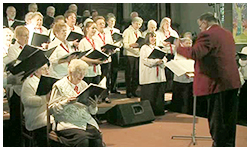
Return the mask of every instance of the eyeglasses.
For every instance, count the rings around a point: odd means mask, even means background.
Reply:
[[[201,27],[204,22],[202,22],[199,26],[200,29]]]

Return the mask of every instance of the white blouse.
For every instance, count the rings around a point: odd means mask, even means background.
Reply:
[[[57,47],[54,51],[49,58],[51,64],[50,67],[50,71],[51,75],[56,77],[61,78],[67,75],[68,73],[68,62],[60,63],[60,64],[58,63],[59,59],[66,55],[75,51],[69,44],[70,43],[67,43],[68,49],[65,44],[62,43],[57,46]]]
[[[95,45],[96,43],[94,39],[92,40],[90,40],[90,43],[86,38],[85,36],[80,42],[79,45],[79,50],[82,51],[86,51],[92,49],[93,49],[92,43],[93,44]],[[99,63],[98,65],[92,66],[94,65],[90,65],[88,68],[88,71],[86,72],[85,77],[96,77],[97,75],[101,75],[101,67]]]
[[[171,49],[172,49],[172,53],[174,54],[176,53],[175,46],[174,44],[171,44],[171,46],[166,46],[166,48],[163,44],[163,43],[166,38],[165,33],[159,30],[155,32],[157,33],[156,41],[156,45],[159,46],[165,47],[161,49],[163,50],[167,53],[171,53]],[[174,30],[170,30],[170,36],[172,36],[178,38],[179,38],[179,37],[178,33]]]
[[[10,61],[13,60],[17,59],[19,55],[24,47],[25,46],[22,46],[16,41],[13,45],[9,47],[7,57],[8,55],[8,57]]]
[[[174,81],[182,83],[189,83],[193,82],[193,78],[190,78],[185,75],[186,74],[179,76],[178,76],[174,74],[173,82]],[[174,58],[174,60],[187,60],[187,58],[177,53]]]
[[[102,34],[98,31],[96,31],[96,33],[93,37],[93,38],[95,42],[95,47],[97,50],[101,50],[102,49],[100,48],[106,44],[113,44],[113,40],[111,34],[106,34],[104,31],[104,34]],[[111,62],[111,57],[109,57],[108,60],[104,61],[104,63],[105,63]]]
[[[155,83],[165,82],[166,80],[165,71],[165,67],[164,62],[165,64],[167,61],[167,59],[165,57],[162,59],[164,63],[162,64],[160,65],[156,65],[157,61],[159,61],[159,59],[149,59],[148,57],[154,49],[154,46],[150,45],[151,46],[145,45],[144,44],[141,48],[140,53],[139,70],[139,82],[141,85]]]
[[[78,102],[70,103],[67,102],[67,99],[71,97],[77,97],[77,94],[78,95],[74,89],[75,85],[70,82],[67,77],[67,76],[56,82],[53,86],[49,104],[50,111],[54,117],[55,121],[59,122],[58,123],[57,126],[57,130],[62,130],[66,129],[75,128],[86,130],[87,123],[92,125],[99,129],[99,127],[97,123],[91,115],[92,114],[93,115],[97,113],[98,109],[97,107],[87,106],[83,104]],[[77,85],[78,87],[78,91],[82,91],[88,86],[86,82],[82,81]],[[55,122],[53,122],[53,128],[55,131]]]
[[[28,44],[31,45],[32,37],[33,39],[33,35],[34,31],[36,33],[45,34],[43,35],[48,35],[49,32],[48,32],[47,28],[46,28],[42,26],[41,27],[40,29],[35,29],[33,25],[31,24],[29,25],[24,26],[29,30],[29,37]]]
[[[24,108],[24,112],[23,113],[25,120],[25,125],[27,130],[32,131],[34,130],[42,127],[47,126],[47,105],[46,96],[38,96],[37,97],[36,92],[40,79],[34,75],[31,77],[27,77],[23,84],[21,94],[21,100],[23,104]]]
[[[127,56],[139,57],[140,53],[140,49],[138,48],[131,48],[129,45],[136,42],[139,37],[142,36],[140,31],[139,30],[135,30],[132,26],[131,24],[123,33],[123,43],[124,49],[123,53],[126,57]]]

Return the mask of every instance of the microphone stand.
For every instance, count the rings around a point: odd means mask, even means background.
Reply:
[[[196,127],[195,129],[196,119],[196,96],[194,96],[193,111],[193,130],[191,136],[172,136],[171,139],[178,138],[191,138],[192,140],[193,145],[196,145],[196,138],[199,139],[197,138],[202,139],[211,139],[211,136],[196,136],[196,131],[195,133]]]

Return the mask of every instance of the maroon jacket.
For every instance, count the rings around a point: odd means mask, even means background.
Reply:
[[[232,34],[228,31],[224,29],[217,25],[213,25],[210,29],[200,33],[197,38],[195,45],[192,47],[178,47],[177,50],[178,53],[184,56],[195,60],[195,75],[193,85],[194,96],[201,96],[208,95],[231,89],[235,89],[240,87],[240,82],[239,73],[237,68],[236,57],[235,59],[236,52],[235,43]]]

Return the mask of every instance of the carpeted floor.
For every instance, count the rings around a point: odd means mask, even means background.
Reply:
[[[105,142],[107,147],[210,147],[212,143],[212,139],[196,139],[196,145],[193,145],[191,138],[180,138],[172,139],[172,136],[178,135],[191,136],[192,132],[193,118],[191,115],[181,114],[179,113],[167,112],[164,116],[156,117],[156,120],[151,123],[144,124],[128,127],[122,127],[114,125],[104,122],[100,125],[100,128],[103,133],[103,138]],[[239,147],[247,147],[247,127],[243,126],[237,125],[236,146]],[[210,136],[209,133],[207,119],[198,117],[196,119],[196,136]]]

